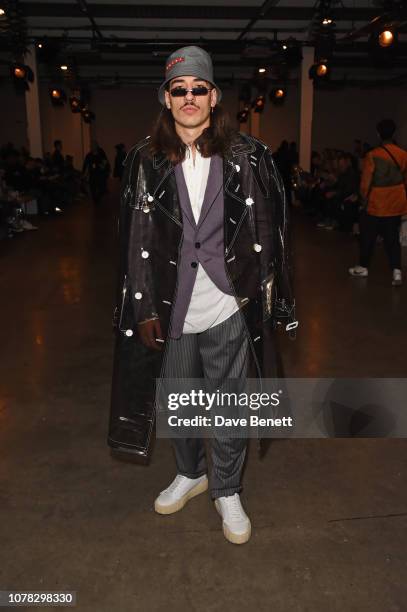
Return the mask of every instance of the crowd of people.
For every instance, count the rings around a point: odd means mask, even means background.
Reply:
[[[360,203],[359,187],[360,183],[364,157],[369,149],[367,144],[362,147],[360,141],[355,141],[355,149],[353,153],[335,149],[325,149],[322,154],[314,151],[311,157],[311,173],[304,173],[297,168],[293,168],[294,187],[297,199],[301,201],[307,213],[315,219],[316,226],[327,230],[337,229],[357,233],[357,226]]]
[[[75,169],[72,156],[64,154],[62,140],[55,140],[53,152],[45,153],[44,158],[33,158],[24,147],[17,149],[12,143],[8,143],[0,148],[0,240],[14,237],[15,234],[38,229],[29,219],[58,214],[62,212],[81,196],[89,195],[96,206],[107,192],[107,183],[110,173],[110,165],[105,152],[96,142],[92,142],[91,149],[85,157],[81,171]],[[113,176],[120,179],[123,167],[122,163],[126,155],[125,146],[119,143],[116,147],[116,155]]]
[[[401,259],[401,244],[405,242],[407,237],[402,235],[406,227],[407,201],[406,193],[407,185],[407,152],[397,144],[394,138],[396,126],[392,119],[384,119],[375,126],[380,145],[373,147],[358,140],[354,140],[354,149],[352,153],[334,149],[326,149],[323,153],[313,152],[311,162],[311,173],[304,173],[293,161],[290,168],[291,186],[297,200],[301,202],[305,210],[314,220],[318,228],[351,232],[359,237],[360,253],[360,263],[350,268],[348,273],[353,276],[366,277],[376,242],[382,240],[392,271],[392,285],[402,284]]]
[[[43,158],[33,158],[25,148],[17,149],[10,142],[0,148],[0,238],[12,237],[17,233],[37,229],[28,219],[33,215],[45,216],[57,214],[69,207],[81,191],[81,174],[74,168],[72,155],[63,155],[61,141],[57,140],[54,144],[54,149],[52,153],[46,153]]]

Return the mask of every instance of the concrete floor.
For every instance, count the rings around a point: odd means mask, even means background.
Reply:
[[[207,494],[192,500],[182,512],[163,518],[151,509],[155,496],[175,476],[170,442],[158,439],[150,466],[113,456],[106,444],[113,345],[111,321],[116,255],[114,248],[114,196],[97,212],[85,201],[58,218],[39,220],[39,232],[26,232],[0,248],[1,303],[0,484],[0,590],[76,590],[79,612],[195,610],[199,611],[348,612],[400,612],[406,610],[407,529],[407,442],[394,439],[274,440],[262,462],[258,459],[255,444],[251,444],[244,481],[243,501],[253,524],[253,537],[245,546],[234,546],[224,541],[218,516]],[[347,235],[314,229],[308,219],[295,215],[296,279],[298,310],[301,326],[296,342],[282,340],[287,376],[341,376],[406,377],[406,287],[392,289],[382,247],[378,249],[369,281],[348,278],[346,268],[356,261],[356,242]]]

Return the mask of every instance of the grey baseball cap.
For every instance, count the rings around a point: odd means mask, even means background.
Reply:
[[[214,83],[212,61],[210,55],[203,49],[197,46],[186,46],[175,51],[167,58],[165,68],[165,78],[158,91],[158,97],[161,104],[165,106],[165,97],[164,93],[166,84],[175,77],[182,76],[193,76],[209,82],[214,85],[217,91],[217,103],[222,99],[222,93],[218,86]]]

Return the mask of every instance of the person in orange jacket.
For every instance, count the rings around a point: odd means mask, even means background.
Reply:
[[[363,163],[360,187],[361,198],[365,203],[365,207],[360,216],[360,264],[349,268],[349,273],[356,277],[368,277],[368,269],[378,234],[383,237],[384,245],[392,271],[392,286],[402,285],[401,256],[401,249],[399,235],[401,216],[407,214],[407,152],[396,144],[393,139],[397,127],[392,119],[384,119],[377,124],[376,128],[381,144],[366,154]]]

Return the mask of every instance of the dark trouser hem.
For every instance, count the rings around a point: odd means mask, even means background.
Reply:
[[[177,470],[177,474],[179,474],[188,478],[192,479],[196,479],[204,475],[205,474],[207,474],[207,470],[204,470],[200,472],[196,473],[190,473]]]
[[[211,497],[213,501],[218,498],[221,497],[225,497],[234,495],[236,493],[240,493],[242,490],[242,486],[237,486],[235,487],[231,487],[223,489],[215,489],[211,490]]]

